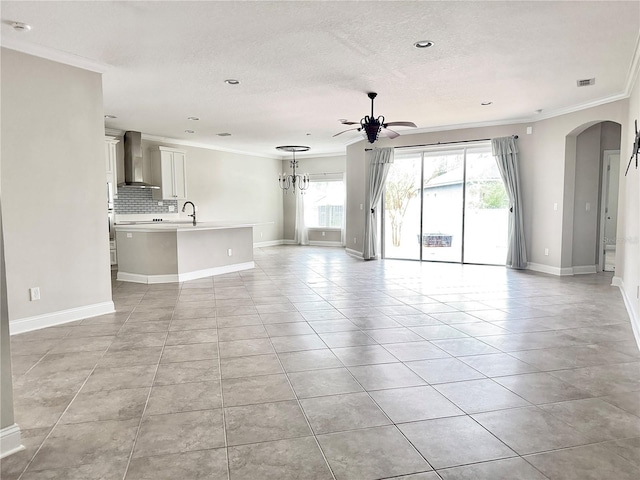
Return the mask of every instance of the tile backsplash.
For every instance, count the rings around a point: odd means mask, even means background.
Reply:
[[[152,198],[152,190],[127,186],[118,188],[117,198],[114,201],[115,214],[136,214],[159,213],[169,213],[169,206],[174,206],[174,212],[178,211],[178,200],[162,200],[163,206],[158,206],[159,201]]]

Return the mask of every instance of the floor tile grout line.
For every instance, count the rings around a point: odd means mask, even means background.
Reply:
[[[336,356],[331,347],[328,347],[329,351],[334,355],[343,366],[352,378],[359,386],[363,390],[360,392],[351,392],[354,393],[365,393],[372,403],[377,406],[381,413],[386,417],[389,422],[388,426],[393,426],[409,443],[417,454],[424,459],[427,464],[434,471],[433,467],[429,462],[422,454],[404,434],[391,419],[359,381],[339,357]],[[278,351],[276,354],[281,365],[298,403],[320,449],[328,465],[329,463],[325,456],[316,434],[311,425],[306,412],[303,407],[299,398],[289,378],[289,374],[281,363]],[[352,429],[343,432],[361,430],[368,428],[377,428],[375,427],[367,427],[360,429]],[[375,345],[380,345],[377,341]],[[399,361],[399,363],[404,364],[404,362]],[[335,395],[325,395],[328,396],[337,396]],[[312,398],[319,398],[317,397],[309,397]],[[331,467],[330,468],[333,474]]]
[[[20,480],[29,467],[33,462],[45,443],[50,437],[53,432],[58,425],[65,414],[69,409],[97,368],[99,363],[104,357],[115,340],[117,333],[116,333],[108,347],[105,348],[101,356],[96,361],[94,366],[80,386],[55,423],[51,428],[34,453],[17,479]],[[122,328],[127,320],[124,321],[118,330],[118,333]]]
[[[125,480],[129,470],[142,425],[155,382],[162,358],[168,337],[171,331],[168,329],[165,335],[165,337],[155,369],[147,397],[135,433],[130,454],[129,454],[122,478]],[[170,328],[175,310],[175,304],[174,306],[169,326]]]
[[[271,337],[268,337],[281,369],[294,396],[299,409],[301,411],[306,423],[318,449],[321,454],[333,480],[337,480],[334,472],[322,448],[316,435],[304,410],[287,372],[283,365],[279,355],[274,346],[271,340]]]
[[[217,321],[217,306],[216,308],[216,339],[217,361],[219,376],[219,388],[221,403],[222,426],[223,430],[224,446],[226,465],[227,479],[231,479],[231,471],[229,455],[229,447],[227,435],[226,420],[226,416],[224,400],[223,384],[221,360],[219,329]],[[215,301],[215,281],[213,281],[214,285],[214,303]]]
[[[116,334],[108,347],[104,349],[101,356],[97,360],[91,371],[84,380],[71,400],[67,405],[47,434],[42,440],[34,453],[31,457],[16,480],[20,480],[34,460],[42,448],[45,442],[49,439],[55,428],[59,425],[60,421],[64,415],[69,409],[82,390],[85,385],[98,367],[98,365],[104,357],[115,340]],[[122,328],[122,327],[127,321],[131,313],[131,311],[118,330],[118,333]],[[71,330],[70,330],[64,338],[65,338],[71,334]],[[48,353],[48,352],[41,357],[44,358]]]
[[[508,355],[510,353],[508,352],[504,352]],[[330,350],[332,350],[331,348]],[[454,326],[454,328],[455,328],[455,327]],[[383,344],[383,346],[384,346],[384,345]],[[456,356],[456,358],[457,358],[457,357]],[[404,363],[404,362],[403,361],[403,363]]]

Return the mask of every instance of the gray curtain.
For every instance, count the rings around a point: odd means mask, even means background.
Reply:
[[[366,200],[366,209],[363,258],[367,260],[376,258],[378,220],[377,215],[377,210],[384,190],[384,186],[389,169],[394,160],[394,151],[392,147],[386,148],[374,148],[372,152],[372,157],[370,163],[368,193]]]
[[[304,212],[305,208],[304,203],[304,195],[303,190],[297,189],[294,192],[296,199],[296,213],[294,230],[295,240],[298,245],[309,245],[308,229],[307,229],[304,216]]]
[[[524,269],[527,265],[527,261],[521,201],[521,194],[518,165],[518,150],[516,140],[513,136],[492,139],[492,151],[495,158],[508,195],[510,200],[510,210],[508,230],[508,250],[506,264],[507,266],[518,269]]]

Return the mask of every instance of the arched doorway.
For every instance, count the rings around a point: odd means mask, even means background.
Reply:
[[[615,267],[615,252],[617,220],[617,202],[619,179],[619,159],[621,132],[621,124],[610,121],[599,121],[585,124],[575,129],[567,135],[566,140],[564,212],[566,216],[563,226],[563,247],[562,268],[575,274],[584,273],[593,273],[604,270],[613,271]]]

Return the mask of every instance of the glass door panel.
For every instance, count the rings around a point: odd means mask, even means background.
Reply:
[[[504,265],[506,261],[507,251],[509,211],[509,200],[495,160],[489,148],[468,148],[466,159],[466,179],[464,221],[464,256],[463,261],[467,263]]]
[[[422,237],[421,241],[422,251],[422,260],[431,261],[462,262],[462,229],[463,221],[462,216],[464,172],[464,150],[454,150],[429,153],[424,152],[423,182]]]
[[[396,154],[394,162],[391,166],[386,180],[384,200],[384,256],[388,258],[420,260],[420,189],[421,167],[421,153],[411,153],[409,154]]]

